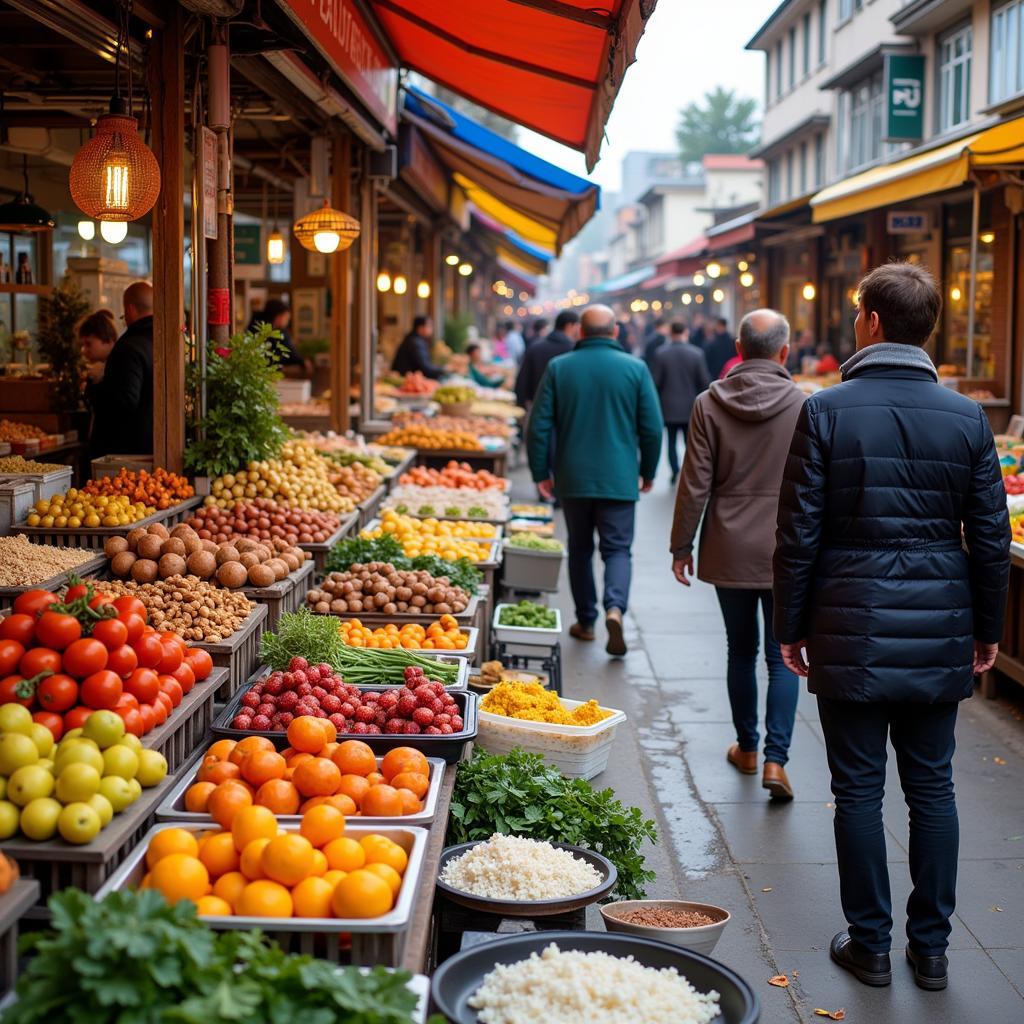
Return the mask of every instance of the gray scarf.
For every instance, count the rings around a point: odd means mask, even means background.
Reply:
[[[927,370],[937,383],[938,374],[930,358],[923,349],[914,345],[884,342],[880,342],[865,347],[841,365],[841,374],[844,381],[856,376],[865,369],[883,366]]]

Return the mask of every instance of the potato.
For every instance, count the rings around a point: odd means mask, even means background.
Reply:
[[[104,553],[107,558],[111,559],[118,554],[127,551],[129,547],[127,538],[119,536],[112,536],[107,539],[104,545]]]
[[[252,552],[258,545],[255,540],[246,537],[241,539],[236,542],[235,546],[240,553]]]
[[[187,554],[183,541],[179,538],[168,538],[162,545],[160,552],[162,555],[167,554],[174,554],[183,557]]]
[[[232,589],[244,586],[248,579],[247,568],[236,560],[223,562],[218,568],[216,574],[217,581],[223,586]]]
[[[285,562],[289,568],[289,572],[295,571],[300,568],[300,561],[292,554],[286,552],[280,556],[280,560]]]
[[[176,575],[184,575],[186,571],[186,560],[179,555],[173,554],[166,554],[160,557],[158,566],[159,575],[164,578]]]
[[[156,560],[160,558],[163,542],[161,538],[147,533],[147,534],[139,539],[136,550],[141,559]]]
[[[186,565],[188,572],[201,578],[205,579],[213,575],[217,567],[216,559],[210,552],[203,550],[199,550],[189,555],[186,561]]]
[[[135,550],[140,539],[148,535],[146,528],[138,527],[133,529],[127,534],[126,539],[131,550]]]
[[[115,554],[111,560],[111,570],[115,576],[124,577],[130,574],[132,566],[138,558],[132,551],[123,550]]]
[[[181,538],[185,546],[187,554],[191,554],[203,551],[203,542],[195,533],[190,537],[183,537]]]
[[[261,564],[257,555],[252,550],[248,550],[242,553],[241,553],[238,560],[247,570],[257,565]]]
[[[284,578],[288,575],[290,570],[286,562],[280,559],[274,558],[264,563],[274,572],[276,581]]]
[[[189,537],[197,538],[198,536],[193,528],[185,523],[182,523],[175,526],[170,532],[170,536],[184,540]]]
[[[150,583],[156,580],[158,573],[158,564],[154,560],[138,558],[131,567],[131,575],[134,580],[141,583]]]
[[[266,587],[272,585],[276,580],[274,570],[267,565],[257,564],[251,567],[248,572],[248,578],[250,583],[255,586],[262,587]]]
[[[228,562],[238,562],[240,557],[240,553],[236,547],[230,544],[222,544],[217,549],[215,556],[218,565],[222,565]]]
[[[218,545],[208,538],[201,538],[202,550],[212,555],[215,555],[218,549]]]
[[[164,540],[168,539],[171,535],[163,524],[159,523],[154,523],[147,528],[147,532],[151,534],[159,537]]]

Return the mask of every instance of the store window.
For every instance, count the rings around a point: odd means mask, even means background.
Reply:
[[[827,0],[819,0],[818,25],[818,62],[820,66],[826,63],[827,37]]]
[[[972,29],[970,25],[965,25],[939,38],[938,45],[938,82],[937,131],[941,133],[952,130],[970,119],[970,82],[972,51]]]
[[[776,44],[775,54],[776,86],[776,98],[782,97],[783,91],[783,43],[781,39]]]
[[[795,87],[796,51],[797,44],[796,39],[796,26],[789,28],[788,35],[789,54],[788,67],[788,84],[790,91]]]
[[[990,77],[989,96],[990,103],[998,103],[1024,91],[1024,47],[1021,36],[1024,25],[1024,0],[1013,0],[993,10],[991,17],[991,34],[989,64]]]
[[[839,95],[839,115],[837,121],[837,165],[845,174],[879,160],[884,152],[882,141],[882,121],[884,98],[882,86],[882,74],[880,71]]]
[[[768,161],[768,198],[769,204],[774,205],[781,201],[781,181],[779,161],[777,159]]]
[[[863,5],[863,0],[840,0],[839,5],[839,21],[842,22],[849,20],[858,11],[862,9]]]
[[[802,75],[806,77],[810,74],[811,52],[811,13],[807,12],[803,15],[802,24]]]

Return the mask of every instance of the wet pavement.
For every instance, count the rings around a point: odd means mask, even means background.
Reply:
[[[674,497],[665,474],[638,508],[631,612],[627,619],[628,656],[619,662],[606,657],[602,625],[595,644],[583,644],[566,637],[562,648],[565,695],[626,710],[629,721],[619,729],[608,769],[593,783],[612,787],[625,803],[636,805],[656,821],[661,840],[646,853],[657,878],[648,895],[706,901],[726,908],[733,917],[713,955],[745,976],[762,1001],[762,1024],[806,1024],[827,1019],[813,1011],[845,1009],[848,1024],[964,1024],[971,1021],[999,1024],[1024,1021],[1024,691],[1009,685],[1002,700],[986,701],[979,695],[962,705],[957,731],[956,782],[961,824],[961,854],[957,909],[950,942],[950,986],[944,993],[919,991],[903,958],[906,897],[909,893],[907,813],[891,755],[885,814],[894,910],[892,987],[870,990],[833,965],[826,950],[833,934],[844,926],[839,900],[828,771],[815,702],[802,691],[787,772],[797,797],[790,805],[771,804],[757,776],[741,776],[725,762],[725,750],[735,740],[725,685],[725,634],[713,589],[699,582],[687,591],[671,577],[667,541]],[[557,600],[567,624],[574,621],[565,573]],[[534,497],[524,470],[515,473],[517,498]],[[787,974],[788,988],[769,986],[769,977]],[[587,926],[601,928],[596,912]]]

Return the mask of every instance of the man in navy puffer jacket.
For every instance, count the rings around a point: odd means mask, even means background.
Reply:
[[[774,572],[775,632],[788,668],[805,677],[817,698],[835,797],[835,830],[842,905],[849,927],[831,940],[831,958],[868,985],[890,984],[891,902],[882,816],[887,736],[892,742],[910,815],[910,870],[914,887],[907,906],[907,957],[922,989],[946,987],[949,919],[954,909],[959,835],[951,767],[958,702],[972,695],[973,677],[993,666],[1002,629],[1009,567],[1009,525],[1005,494],[991,430],[979,404],[939,384],[935,368],[922,349],[937,323],[942,299],[932,277],[920,266],[892,262],[876,269],[861,284],[855,325],[858,353],[842,366],[843,383],[812,396],[802,410],[791,445],[780,498]]]

